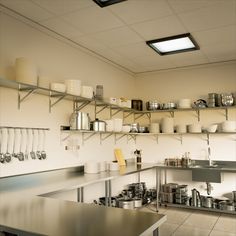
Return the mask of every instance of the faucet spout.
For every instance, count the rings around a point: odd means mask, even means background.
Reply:
[[[212,165],[211,156],[210,158],[211,154],[211,150],[209,146],[208,148],[208,153],[207,157],[209,161],[209,166],[213,166]]]

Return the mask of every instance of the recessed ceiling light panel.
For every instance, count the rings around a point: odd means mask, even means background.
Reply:
[[[146,43],[153,49],[161,55],[166,55],[171,54],[178,53],[195,50],[199,50],[200,49],[199,47],[191,35],[189,33],[187,34],[183,34],[169,37],[153,40],[147,41]]]
[[[104,7],[114,4],[124,1],[127,1],[125,0],[92,0],[100,6],[100,7]]]

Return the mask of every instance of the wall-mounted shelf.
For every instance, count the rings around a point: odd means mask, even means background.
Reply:
[[[65,141],[70,135],[75,134],[82,134],[82,142],[83,144],[88,140],[95,135],[99,135],[100,137],[100,144],[107,139],[112,136],[114,136],[114,140],[115,144],[120,140],[124,138],[125,137],[127,137],[127,142],[131,141],[129,140],[134,140],[136,143],[136,138],[139,136],[150,136],[154,137],[158,145],[159,137],[168,136],[172,136],[182,143],[183,143],[183,137],[186,136],[190,135],[199,136],[206,136],[205,141],[207,141],[208,146],[210,141],[210,136],[221,135],[236,135],[236,132],[224,132],[208,133],[204,132],[200,133],[138,133],[118,132],[108,132],[110,131],[103,132],[84,130],[69,130],[69,126],[61,126],[61,131],[68,135],[62,140]],[[233,140],[236,141],[236,139]]]
[[[205,108],[201,108],[171,109],[160,110],[150,111],[138,111],[134,109],[123,107],[100,100],[92,99],[74,95],[66,93],[62,93],[51,89],[27,84],[1,78],[0,79],[0,87],[12,88],[18,90],[18,109],[20,109],[22,102],[26,100],[31,95],[35,93],[41,94],[49,96],[49,110],[51,113],[51,109],[63,99],[74,101],[80,104],[77,108],[77,110],[80,110],[86,106],[90,104],[95,106],[95,116],[107,108],[111,109],[110,110],[110,118],[111,118],[120,112],[123,112],[123,117],[124,119],[128,117],[133,114],[134,116],[134,122],[145,115],[147,116],[150,123],[151,119],[151,114],[156,113],[161,113],[166,112],[170,113],[171,117],[175,117],[174,116],[176,112],[185,112],[194,111],[197,115],[198,121],[200,121],[200,112],[210,110],[223,110],[225,113],[226,120],[228,120],[228,109],[236,109],[236,105],[226,107],[226,106],[210,108],[209,107]]]

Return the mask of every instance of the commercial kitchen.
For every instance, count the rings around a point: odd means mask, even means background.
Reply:
[[[87,236],[100,235],[125,236],[148,235],[161,235],[236,236],[236,0],[0,0],[0,235],[83,235]]]

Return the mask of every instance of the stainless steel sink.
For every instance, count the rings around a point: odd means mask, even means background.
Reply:
[[[198,165],[192,165],[189,167],[194,168],[204,168],[202,169],[211,168],[209,169],[216,168],[220,168],[220,166],[215,164],[216,165],[200,165],[196,164]]]
[[[194,162],[193,162],[191,167],[192,169],[192,180],[195,181],[205,182],[214,183],[221,183],[221,165],[220,165],[217,163],[213,163],[210,165],[209,166],[209,161],[203,161],[199,160]]]

